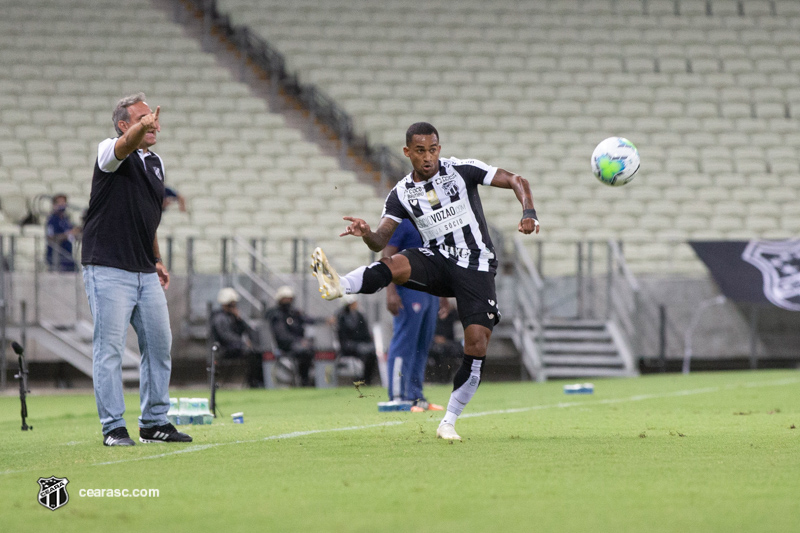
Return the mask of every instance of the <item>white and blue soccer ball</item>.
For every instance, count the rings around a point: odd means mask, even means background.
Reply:
[[[591,157],[591,166],[594,174],[600,182],[610,186],[620,186],[629,183],[635,176],[640,166],[640,158],[637,148],[627,139],[620,137],[610,137],[600,142],[594,150]]]

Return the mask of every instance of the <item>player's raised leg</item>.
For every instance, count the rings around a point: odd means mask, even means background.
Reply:
[[[388,258],[384,258],[369,265],[359,267],[343,276],[339,276],[335,269],[331,266],[325,254],[321,248],[317,247],[312,254],[311,268],[319,284],[319,289],[324,299],[331,300],[342,297],[346,294],[369,294],[374,293],[394,282],[398,284],[405,283],[408,279],[411,269],[407,258],[402,255],[398,254]]]

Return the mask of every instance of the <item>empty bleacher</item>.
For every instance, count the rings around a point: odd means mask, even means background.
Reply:
[[[558,243],[587,239],[622,239],[630,266],[639,271],[697,272],[703,268],[683,242],[690,239],[789,238],[800,232],[796,198],[800,164],[800,2],[789,0],[554,0],[519,2],[514,0],[386,3],[378,0],[219,0],[218,6],[238,24],[246,24],[282,52],[302,82],[317,84],[355,117],[357,126],[373,141],[401,148],[405,129],[412,121],[427,120],[439,127],[444,156],[475,157],[520,173],[530,179],[543,225],[542,235],[552,272],[574,270],[574,258],[560,253]],[[614,134],[632,139],[642,154],[642,171],[633,183],[621,189],[603,187],[589,173],[589,157],[596,142]],[[514,232],[518,211],[506,192],[482,191],[486,211],[503,231]]]
[[[186,214],[173,207],[166,211],[159,232],[160,238],[175,237],[175,267],[184,266],[185,237],[196,237],[196,270],[213,272],[219,270],[219,238],[235,235],[266,240],[268,257],[277,270],[291,268],[291,240],[303,236],[335,249],[344,267],[360,265],[369,255],[360,240],[338,240],[341,224],[333,228],[326,219],[328,202],[338,201],[342,213],[378,213],[383,202],[370,186],[360,184],[355,173],[341,169],[337,159],[326,154],[244,84],[240,82],[176,22],[149,0],[135,0],[122,3],[106,0],[4,0],[0,28],[0,233],[20,236],[19,220],[26,214],[26,202],[41,194],[67,193],[75,206],[88,206],[96,145],[114,133],[110,115],[119,97],[144,90],[152,107],[161,106],[161,131],[155,150],[164,158],[168,183],[188,199]],[[31,246],[20,239],[15,266],[29,269],[34,258]],[[42,227],[26,227],[25,234],[43,235]]]

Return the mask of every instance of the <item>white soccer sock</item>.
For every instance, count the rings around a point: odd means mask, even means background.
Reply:
[[[358,293],[367,294],[372,294],[388,286],[392,281],[392,273],[389,267],[383,262],[377,261],[369,265],[360,267],[343,276],[340,277],[340,283],[346,294]]]
[[[340,282],[345,294],[349,294],[358,293],[362,287],[364,271],[366,270],[367,266],[361,266],[345,275],[340,277]]]
[[[464,360],[454,379],[454,389],[451,395],[448,403],[447,410],[440,424],[454,424],[477,390],[480,383],[483,365],[485,358],[476,358],[465,355]]]

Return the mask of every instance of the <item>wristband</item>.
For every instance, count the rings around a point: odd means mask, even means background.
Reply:
[[[162,263],[162,261],[161,257],[156,257],[155,259],[155,263]]]
[[[522,219],[530,218],[538,222],[537,213],[536,215],[536,210],[532,208],[528,209],[523,209],[523,212]]]

